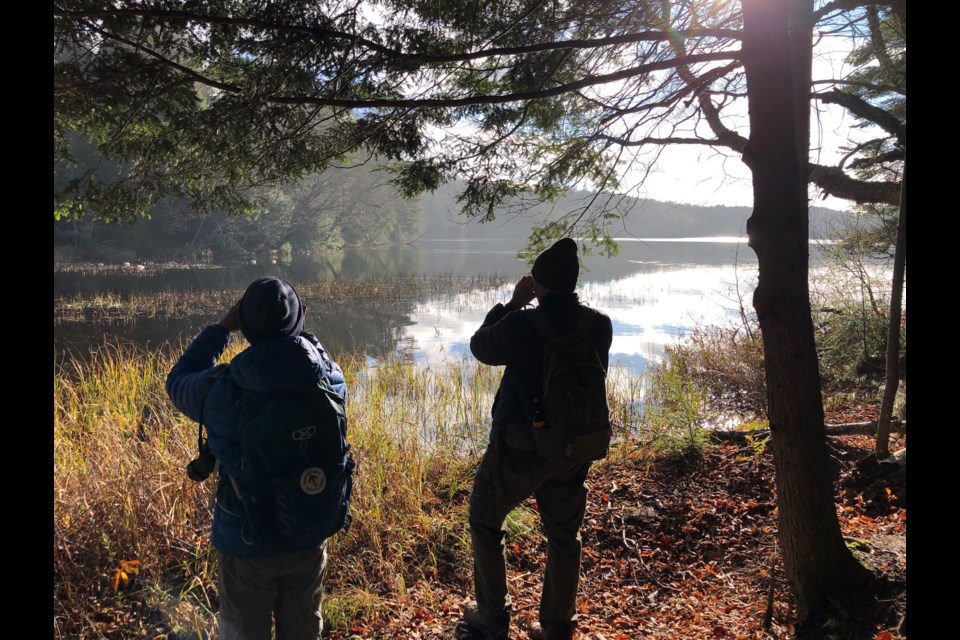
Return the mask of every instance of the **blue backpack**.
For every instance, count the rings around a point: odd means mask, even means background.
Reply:
[[[317,544],[349,525],[354,463],[347,440],[347,420],[344,400],[324,378],[313,386],[300,390],[265,393],[244,390],[240,408],[239,431],[241,446],[241,474],[237,477],[226,474],[233,492],[222,486],[217,498],[236,505],[239,500],[244,516],[244,537],[251,543],[292,548],[303,548]]]

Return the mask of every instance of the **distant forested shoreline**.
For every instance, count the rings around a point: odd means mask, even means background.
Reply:
[[[744,236],[750,206],[704,206],[639,199],[628,196],[573,191],[553,203],[517,199],[495,210],[496,219],[489,222],[463,216],[455,195],[462,186],[452,182],[413,199],[404,199],[390,181],[390,174],[382,167],[372,163],[310,175],[296,182],[263,192],[261,210],[233,217],[224,212],[191,213],[188,200],[162,200],[146,217],[123,223],[101,221],[89,213],[80,220],[64,219],[54,221],[54,264],[81,262],[168,261],[183,263],[222,263],[263,258],[289,260],[296,255],[307,255],[350,247],[380,247],[433,239],[526,240],[536,227],[576,216],[585,209],[605,208],[611,216],[607,231],[612,237],[660,238]],[[843,218],[844,212],[811,207],[811,237],[825,237],[825,232]],[[55,171],[55,189],[73,178],[70,170]]]

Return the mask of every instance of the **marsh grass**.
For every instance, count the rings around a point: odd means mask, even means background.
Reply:
[[[74,361],[56,364],[54,379],[54,614],[62,617],[66,632],[94,636],[110,631],[92,619],[75,619],[70,612],[92,612],[82,604],[87,599],[101,600],[113,591],[113,581],[122,561],[138,560],[141,570],[126,587],[135,590],[141,585],[170,585],[171,595],[151,587],[145,595],[162,617],[180,617],[172,626],[188,626],[192,608],[210,609],[213,599],[215,559],[208,544],[210,487],[191,483],[185,476],[184,465],[194,454],[197,428],[177,414],[165,396],[164,379],[173,361],[166,357],[150,356],[129,345],[114,344],[103,347],[89,363]],[[196,604],[184,611],[181,600]]]
[[[149,632],[201,637],[213,629],[216,607],[216,555],[209,542],[213,480],[198,484],[186,479],[185,466],[196,454],[197,426],[176,411],[165,394],[164,379],[184,345],[169,345],[155,352],[116,342],[104,346],[89,359],[56,361],[54,379],[54,582],[55,629],[69,637],[128,637],[129,629],[117,629],[102,620],[106,609],[138,608],[138,624],[150,626]],[[403,598],[411,585],[423,580],[441,580],[464,585],[470,574],[467,503],[474,467],[487,440],[489,408],[501,372],[466,359],[428,368],[398,361],[371,366],[365,356],[340,356],[349,384],[348,404],[349,436],[357,463],[351,528],[332,539],[327,613],[331,620],[345,621],[386,598]],[[139,573],[118,589],[114,582],[125,561],[139,561]],[[246,345],[237,339],[223,358],[228,360]]]
[[[54,622],[56,637],[86,638],[176,635],[182,638],[208,638],[215,628],[217,556],[209,541],[214,482],[194,483],[187,478],[184,467],[196,454],[197,426],[174,409],[164,390],[165,377],[185,345],[168,345],[151,350],[128,343],[107,343],[85,360],[60,359],[54,365]],[[362,613],[425,597],[424,583],[470,591],[471,561],[467,508],[475,468],[488,439],[490,406],[502,371],[465,358],[427,367],[400,360],[374,363],[363,355],[337,355],[348,381],[349,437],[356,463],[352,526],[331,540],[325,616],[335,626],[347,625]],[[610,403],[618,438],[629,438],[641,416],[642,381],[621,370],[610,376]],[[508,534],[515,539],[540,535],[537,513],[524,505],[508,516]],[[122,585],[117,573],[131,561],[139,561],[139,572]],[[247,345],[235,339],[222,359],[226,362]]]
[[[685,336],[680,343],[667,349],[665,361],[685,377],[687,384],[706,393],[712,406],[752,417],[765,416],[767,399],[762,340],[758,326],[739,322],[728,322],[724,324],[707,327],[698,326]]]
[[[58,260],[56,248],[53,269],[54,273],[71,273],[85,276],[112,275],[150,276],[168,270],[201,270],[218,269],[223,267],[209,262],[182,262],[168,261],[164,262],[144,261],[133,264],[129,262],[117,263],[89,262],[75,262],[68,259]],[[69,254],[58,256],[64,258],[70,258]]]

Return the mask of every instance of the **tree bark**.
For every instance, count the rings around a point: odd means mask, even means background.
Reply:
[[[808,269],[808,218],[806,168],[807,139],[799,139],[807,129],[798,125],[798,118],[809,118],[809,76],[801,82],[793,76],[806,65],[791,62],[795,55],[810,56],[809,29],[805,42],[791,37],[791,18],[804,28],[803,12],[797,4],[812,5],[808,0],[743,0],[744,27],[743,58],[747,77],[750,135],[743,159],[753,173],[754,210],[747,224],[749,243],[758,256],[759,277],[753,300],[762,333],[779,512],[779,534],[786,574],[793,587],[801,623],[824,604],[827,597],[851,585],[866,583],[868,574],[845,545],[840,530],[829,471],[820,380],[809,300]]]
[[[889,454],[889,442],[892,414],[899,382],[899,350],[901,334],[902,298],[905,268],[905,219],[906,197],[906,161],[905,159],[902,177],[901,197],[893,268],[886,357],[886,377],[879,415],[875,451],[878,459],[885,459]]]

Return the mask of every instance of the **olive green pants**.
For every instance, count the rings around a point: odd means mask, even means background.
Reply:
[[[504,524],[507,514],[528,497],[534,494],[548,544],[539,616],[541,624],[552,627],[576,626],[576,599],[579,582],[581,547],[580,528],[585,515],[587,492],[584,483],[591,463],[562,468],[535,453],[511,448],[493,438],[484,455],[477,473],[470,501],[469,521],[473,547],[475,592],[479,612],[489,629],[500,629],[508,621],[512,605],[507,589],[506,572],[506,531]]]

